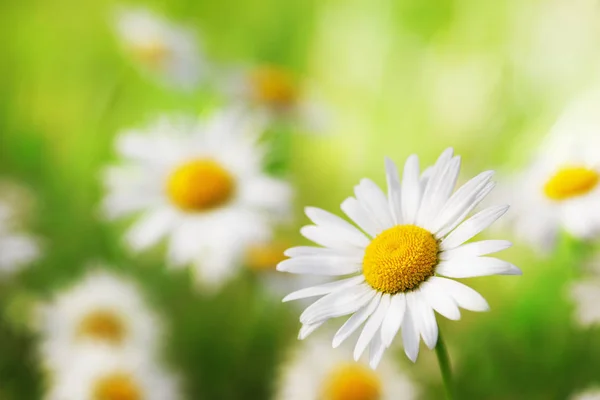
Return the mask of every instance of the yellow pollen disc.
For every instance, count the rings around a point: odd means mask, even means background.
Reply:
[[[292,105],[297,101],[298,91],[294,79],[288,72],[282,69],[270,66],[266,66],[253,70],[250,76],[250,83],[255,101],[268,104],[275,107],[287,107]]]
[[[596,187],[600,180],[600,176],[597,171],[583,167],[563,167],[544,185],[544,193],[550,199],[559,201],[587,194]]]
[[[142,394],[140,388],[132,378],[131,376],[121,373],[115,373],[102,378],[95,385],[93,393],[93,400],[142,400]]]
[[[170,51],[161,41],[153,41],[148,43],[133,45],[130,50],[133,56],[138,62],[155,71],[158,71],[164,68],[166,59],[168,58]]]
[[[380,400],[382,397],[380,380],[375,372],[360,364],[354,363],[349,363],[338,366],[329,373],[323,385],[323,400]]]
[[[168,196],[174,205],[185,211],[203,211],[221,206],[229,200],[232,196],[235,188],[234,179],[231,174],[215,161],[208,159],[201,159],[188,162],[176,168],[168,179],[167,186],[167,192]]]
[[[112,343],[113,344],[119,344],[124,340],[126,333],[126,329],[121,318],[113,312],[106,310],[97,310],[85,316],[80,322],[77,331],[79,337],[99,340]]]
[[[290,247],[287,243],[274,242],[274,243],[251,246],[246,253],[246,265],[252,270],[257,272],[268,271],[275,271],[275,268],[279,263],[287,258],[284,254],[284,251]]]
[[[374,238],[366,249],[363,261],[363,273],[367,282],[377,291],[391,294],[413,290],[434,274],[438,259],[439,244],[431,233],[424,229],[413,225],[399,225],[384,231]]]

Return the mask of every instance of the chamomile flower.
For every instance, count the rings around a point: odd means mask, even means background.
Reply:
[[[377,371],[370,370],[367,363],[353,361],[351,349],[344,348],[339,351],[333,350],[327,341],[320,339],[308,343],[295,351],[290,362],[282,368],[275,398],[279,400],[391,400],[399,399],[408,400],[416,398],[416,390],[412,382],[391,363],[384,361]]]
[[[126,235],[127,244],[135,251],[141,251],[154,245],[164,238],[168,239],[168,259],[171,265],[179,267],[193,265],[197,280],[213,286],[223,283],[234,274],[250,244],[271,239],[273,225],[281,219],[286,218],[290,203],[291,189],[286,183],[268,176],[261,170],[264,151],[256,142],[259,130],[255,123],[238,112],[229,110],[218,115],[207,121],[163,119],[152,125],[145,131],[129,131],[119,137],[117,147],[124,160],[122,164],[108,169],[105,180],[108,191],[103,207],[108,217],[116,218],[132,214],[143,213]]]
[[[15,213],[9,203],[0,201],[0,274],[9,275],[14,273],[22,269],[37,259],[40,254],[40,250],[35,238],[26,233],[21,232],[18,228],[18,223],[15,219]]]
[[[543,250],[549,250],[554,246],[559,232],[563,229],[573,236],[582,239],[591,239],[600,233],[600,154],[597,150],[600,146],[600,114],[596,111],[600,105],[600,93],[592,93],[572,105],[558,121],[540,148],[531,165],[521,174],[515,178],[513,184],[506,187],[504,197],[508,198],[513,207],[513,214],[509,221],[517,234],[523,239]]]
[[[200,82],[206,68],[205,63],[200,53],[199,45],[193,32],[185,27],[176,25],[146,9],[120,9],[116,16],[115,27],[125,53],[137,63],[144,72],[159,77],[168,84],[183,89],[192,89]]]
[[[38,310],[38,327],[41,338],[41,356],[49,368],[54,369],[70,363],[74,354],[83,346],[90,344],[102,344],[119,350],[142,349],[146,352],[154,352],[161,334],[161,326],[159,320],[147,307],[136,284],[118,276],[99,270],[90,273],[82,280],[73,286],[58,294],[49,302],[40,306]]]
[[[250,67],[240,68],[225,79],[224,89],[227,95],[235,102],[239,102],[259,113],[265,115],[268,120],[278,122],[291,123],[302,130],[311,133],[322,133],[329,128],[331,121],[331,114],[329,109],[311,92],[305,89],[303,84],[295,74],[281,66],[265,64]]]
[[[125,352],[96,345],[87,345],[80,349],[79,353],[72,358],[70,363],[65,369],[56,371],[51,377],[51,383],[48,393],[43,397],[47,400],[175,400],[181,398],[178,379],[172,372],[165,369],[140,353]]]
[[[594,390],[590,390],[579,394],[571,398],[571,400],[600,400],[600,392],[599,388]]]
[[[463,284],[449,278],[465,278],[492,275],[509,275],[522,273],[513,264],[488,256],[511,246],[511,242],[494,240],[465,243],[488,227],[508,210],[508,206],[495,206],[487,208],[466,220],[465,219],[493,188],[492,171],[482,172],[453,193],[462,160],[449,149],[442,154],[433,167],[420,174],[418,156],[412,155],[406,162],[401,183],[396,167],[390,159],[386,160],[388,196],[370,179],[364,179],[355,188],[355,195],[342,202],[341,208],[359,228],[341,218],[321,209],[309,207],[305,211],[314,224],[300,229],[304,236],[322,247],[301,246],[289,249],[286,253],[291,258],[278,264],[278,270],[298,274],[311,274],[346,277],[330,283],[300,290],[287,296],[284,301],[323,295],[300,315],[301,324],[300,339],[304,338],[331,318],[351,315],[333,337],[333,346],[337,347],[364,323],[364,327],[356,344],[354,357],[357,361],[370,344],[370,365],[375,368],[401,328],[405,353],[414,362],[418,357],[420,336],[429,348],[435,348],[438,337],[438,327],[434,311],[450,319],[460,319],[459,307],[474,311],[488,311],[488,304],[478,293]]]

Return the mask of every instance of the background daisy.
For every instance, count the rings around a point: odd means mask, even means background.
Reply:
[[[172,266],[194,265],[193,271],[198,281],[213,286],[221,284],[234,274],[249,245],[271,239],[273,225],[287,216],[291,192],[287,184],[263,173],[264,149],[256,142],[260,129],[255,122],[236,111],[229,110],[206,120],[162,119],[143,131],[127,131],[117,139],[117,149],[124,160],[121,164],[107,169],[104,180],[108,191],[102,207],[109,218],[118,218],[129,214],[141,212],[140,218],[126,234],[126,241],[133,250],[138,251],[152,246],[165,237],[168,241],[167,259]]]
[[[398,399],[409,400],[417,398],[417,391],[413,383],[388,360],[385,360],[377,371],[371,370],[367,363],[355,362],[352,357],[352,350],[346,347],[339,350],[332,349],[328,341],[321,337],[300,346],[294,350],[291,357],[282,367],[278,378],[276,400],[387,400]]]

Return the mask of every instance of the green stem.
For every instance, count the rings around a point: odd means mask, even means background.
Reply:
[[[445,343],[442,338],[441,331],[438,334],[438,340],[435,349],[438,360],[439,365],[443,380],[447,399],[452,400],[454,399],[454,389],[452,379],[452,374],[449,356]]]

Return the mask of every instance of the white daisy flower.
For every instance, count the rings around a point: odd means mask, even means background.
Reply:
[[[600,400],[600,390],[596,389],[592,390],[581,393],[575,396],[571,397],[571,400]]]
[[[136,348],[148,352],[154,351],[162,333],[160,321],[147,307],[136,284],[118,276],[101,270],[97,270],[90,273],[80,282],[60,293],[51,301],[38,307],[37,324],[41,338],[41,355],[49,368],[54,369],[72,363],[73,354],[78,353],[82,346],[89,344],[104,344],[110,347],[123,350]]]
[[[311,133],[322,133],[327,131],[331,124],[331,110],[315,95],[314,91],[308,91],[295,75],[284,67],[273,65],[259,65],[250,67],[242,67],[228,75],[223,84],[225,93],[231,98],[233,102],[239,102],[252,109],[263,114],[268,120],[294,124],[295,128]]]
[[[81,348],[79,353],[74,357],[66,368],[53,375],[49,390],[44,397],[47,400],[175,400],[181,398],[178,379],[173,373],[164,369],[140,353],[123,352],[101,346],[88,345]]]
[[[0,274],[10,275],[19,271],[40,257],[40,250],[35,238],[25,233],[19,231],[17,222],[15,220],[14,212],[8,203],[0,202]]]
[[[359,228],[324,210],[310,207],[306,209],[307,216],[316,224],[301,228],[301,234],[323,247],[296,246],[286,252],[290,259],[278,264],[278,270],[292,273],[337,276],[351,276],[334,282],[297,291],[287,296],[284,301],[323,295],[300,315],[301,324],[300,339],[304,338],[331,318],[352,315],[334,336],[333,346],[337,347],[366,321],[355,348],[354,356],[357,361],[370,343],[370,365],[375,368],[401,327],[405,353],[412,361],[416,361],[419,351],[420,335],[429,348],[435,348],[438,337],[438,327],[434,311],[452,320],[460,319],[459,307],[474,311],[488,311],[488,304],[478,293],[463,284],[448,278],[464,278],[491,275],[506,275],[521,274],[520,270],[510,263],[487,256],[512,246],[508,241],[487,240],[464,244],[508,211],[508,206],[490,207],[462,222],[494,187],[491,171],[481,173],[453,193],[460,169],[460,157],[453,157],[453,149],[447,149],[433,167],[420,174],[418,156],[408,157],[401,182],[393,161],[386,159],[388,197],[372,180],[364,179],[355,188],[355,195],[342,202],[341,208]]]
[[[594,279],[577,282],[571,285],[569,289],[570,298],[575,302],[575,311],[578,322],[583,326],[587,326],[600,323],[600,307],[598,307],[600,300],[600,278],[592,278]]]
[[[109,169],[105,177],[108,193],[103,207],[109,217],[115,218],[143,211],[141,218],[126,234],[126,241],[133,250],[138,251],[151,247],[163,238],[168,238],[168,260],[174,266],[194,265],[197,280],[214,286],[222,283],[234,274],[250,244],[270,240],[274,223],[286,216],[290,205],[291,189],[285,182],[267,176],[262,170],[264,151],[256,142],[259,131],[253,122],[235,111],[226,111],[207,121],[163,119],[152,125],[145,132],[131,131],[120,136],[117,143],[118,151],[125,160],[123,164]]]
[[[512,218],[508,220],[521,238],[546,251],[554,246],[559,232],[563,229],[577,238],[591,239],[600,233],[600,153],[596,150],[600,147],[600,114],[596,111],[600,105],[600,92],[592,94],[573,104],[555,125],[530,167],[515,179],[514,183],[506,187],[504,197],[508,198],[513,206]]]
[[[200,53],[199,45],[193,32],[185,27],[178,26],[155,14],[148,9],[120,9],[116,16],[115,27],[125,52],[146,72],[159,77],[172,86],[184,89],[192,89],[198,85],[206,69],[205,63]]]
[[[286,365],[282,369],[277,388],[276,400],[392,400],[400,399],[407,400],[416,399],[416,390],[412,382],[395,367],[392,363],[384,361],[377,371],[370,370],[366,363],[353,361],[351,349],[342,349],[345,351],[334,351],[328,342],[320,339],[311,342],[295,351],[293,359]]]

